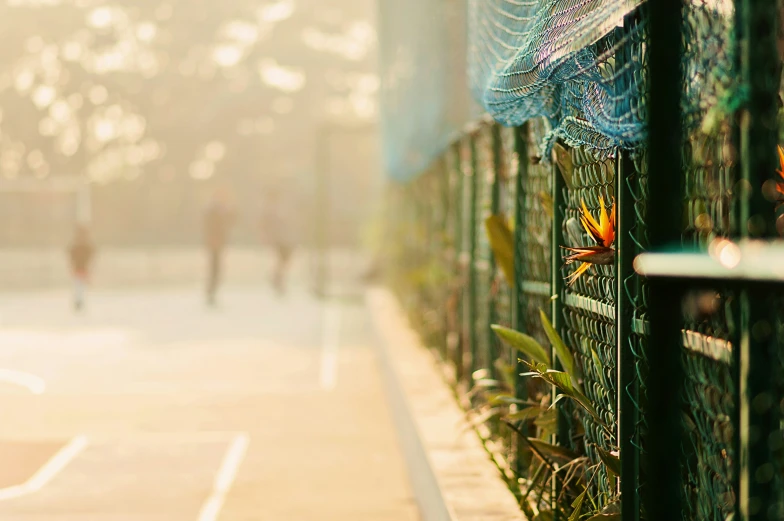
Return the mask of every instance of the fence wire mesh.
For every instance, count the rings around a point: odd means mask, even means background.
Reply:
[[[519,239],[518,250],[525,253],[524,258],[519,264],[519,270],[523,322],[521,328],[544,345],[548,341],[538,317],[539,309],[545,311],[550,319],[550,292],[552,256],[552,224],[553,220],[552,175],[553,170],[551,165],[543,163],[536,153],[538,145],[550,129],[549,125],[542,117],[529,121],[521,131],[520,139],[524,140],[527,157],[521,157],[520,161],[526,161],[526,169],[517,203],[520,208],[519,226],[523,229],[516,235]]]
[[[629,266],[595,265],[569,285],[567,281],[580,264],[563,265],[560,246],[583,247],[594,243],[581,224],[582,205],[595,217],[604,209],[632,207],[632,218],[617,229],[632,241],[635,255],[648,250],[650,224],[657,216],[657,204],[648,197],[648,157],[645,145],[647,69],[647,4],[633,0],[555,0],[527,2],[469,0],[469,75],[475,96],[496,120],[516,128],[503,128],[488,122],[460,138],[447,153],[441,174],[449,196],[444,221],[449,248],[450,292],[431,301],[430,307],[447,306],[444,330],[447,359],[464,391],[473,385],[471,370],[502,380],[501,364],[514,364],[521,353],[507,349],[490,332],[491,323],[515,327],[545,346],[551,345],[538,313],[553,321],[576,362],[579,384],[596,415],[563,399],[555,406],[561,415],[522,421],[514,436],[495,419],[488,420],[510,468],[518,473],[513,488],[527,514],[572,514],[576,483],[585,488],[592,504],[574,519],[618,505],[622,490],[638,495],[657,484],[647,482],[644,464],[619,478],[606,462],[607,456],[633,450],[640,460],[646,454],[648,382],[652,376],[648,360],[649,349],[678,348],[685,375],[681,404],[685,431],[678,451],[671,456],[681,462],[685,520],[727,521],[738,511],[740,387],[737,359],[742,326],[741,292],[735,285],[709,284],[689,289],[682,303],[682,342],[675,346],[650,346],[647,280],[629,272]],[[738,210],[742,195],[733,116],[746,97],[737,75],[734,2],[693,0],[684,3],[683,54],[683,200],[682,245],[706,252],[714,239],[741,237]],[[483,222],[493,213],[505,215],[515,239],[515,282],[511,285],[496,262]],[[540,442],[554,442],[588,470],[548,484],[544,467],[525,441],[538,436]],[[551,399],[535,379],[518,378],[513,398],[528,407],[534,396],[546,407]],[[784,349],[778,348],[772,384],[777,406],[784,411]],[[621,402],[635,410],[631,439],[620,438]],[[784,458],[772,462],[780,506],[784,498]],[[619,336],[618,312],[630,308],[628,333]],[[402,189],[413,193],[427,185],[423,175]],[[779,347],[784,344],[783,307],[778,315]],[[568,164],[559,161],[552,147],[568,150]],[[494,407],[474,397],[473,404],[486,412]],[[769,434],[784,447],[784,429]],[[640,510],[624,521],[645,519]],[[522,409],[503,405],[504,414]]]

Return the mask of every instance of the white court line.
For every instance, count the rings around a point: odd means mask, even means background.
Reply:
[[[6,382],[24,387],[28,389],[33,394],[39,395],[44,393],[46,389],[46,382],[41,378],[26,372],[10,369],[0,369],[0,381]]]
[[[216,521],[223,505],[227,494],[234,481],[240,465],[246,453],[249,442],[249,436],[246,432],[236,436],[226,452],[217,475],[214,481],[212,493],[202,506],[198,517],[198,521]]]
[[[325,305],[324,313],[322,335],[322,346],[320,376],[320,384],[323,390],[331,390],[335,388],[337,380],[338,363],[338,353],[340,326],[341,320],[341,309],[339,305],[331,303]]]
[[[88,445],[87,436],[81,435],[75,437],[65,446],[59,451],[28,480],[22,484],[0,489],[0,501],[15,498],[38,491],[51,481],[64,468]]]

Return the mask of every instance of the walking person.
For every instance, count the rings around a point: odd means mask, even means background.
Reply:
[[[206,291],[207,304],[215,307],[218,288],[221,280],[223,264],[223,256],[233,218],[233,215],[228,205],[225,192],[219,191],[214,196],[205,213],[204,228],[204,236],[207,253],[208,269]]]
[[[76,228],[74,236],[68,250],[73,280],[73,304],[75,311],[80,311],[85,306],[85,298],[86,288],[89,278],[89,272],[95,249],[91,240],[87,226],[80,225]]]

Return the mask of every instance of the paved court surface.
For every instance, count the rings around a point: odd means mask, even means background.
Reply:
[[[363,305],[346,301],[318,302],[302,289],[278,301],[266,288],[235,287],[225,291],[219,310],[205,309],[198,288],[93,293],[83,316],[74,315],[65,292],[0,294],[0,488],[0,521],[403,521],[419,519],[379,378],[373,331]]]

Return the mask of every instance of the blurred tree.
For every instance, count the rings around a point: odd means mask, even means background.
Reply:
[[[195,243],[199,237],[198,224],[204,190],[199,186],[219,179],[233,186],[246,212],[253,212],[254,194],[263,189],[266,176],[291,176],[291,190],[305,190],[314,168],[312,151],[316,129],[324,121],[374,121],[376,112],[375,38],[372,1],[260,0],[139,0],[133,3],[101,0],[7,0],[0,7],[0,25],[5,41],[0,50],[0,181],[29,176],[85,175],[95,184],[96,238],[103,243]],[[250,240],[252,232],[240,230],[240,235]]]

